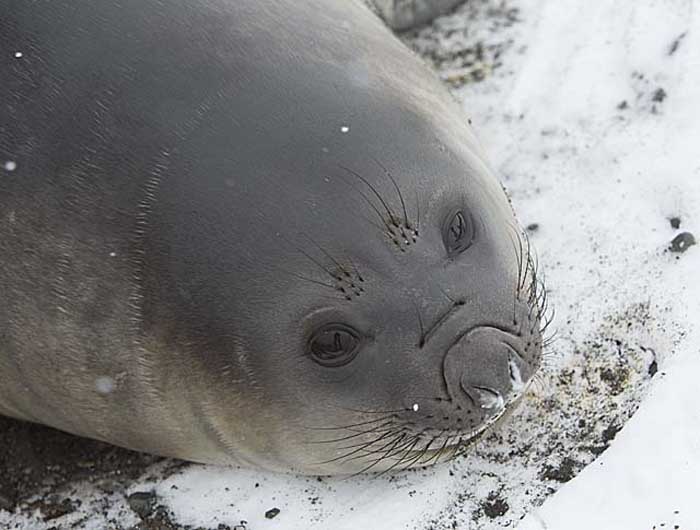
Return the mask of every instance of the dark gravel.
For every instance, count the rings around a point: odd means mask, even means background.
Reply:
[[[0,476],[0,509],[13,510],[18,504],[25,503],[34,495],[40,492],[48,492],[42,501],[32,503],[32,507],[39,509],[45,518],[56,517],[60,511],[62,515],[75,509],[73,504],[52,501],[51,494],[64,486],[80,480],[89,480],[113,491],[120,491],[127,488],[150,465],[162,459],[155,456],[125,450],[107,444],[74,436],[46,427],[14,420],[0,416]]]

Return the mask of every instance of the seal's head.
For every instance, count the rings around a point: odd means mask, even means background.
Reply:
[[[517,402],[541,363],[544,292],[509,201],[487,164],[461,110],[434,78],[368,11],[337,2],[326,20],[295,7],[285,19],[286,28],[313,22],[314,51],[307,49],[302,32],[290,32],[267,43],[263,53],[254,48],[236,55],[238,77],[207,102],[206,126],[191,127],[186,138],[167,157],[167,176],[149,215],[151,231],[144,236],[146,351],[169,352],[153,356],[153,377],[169,382],[157,389],[164,402],[178,404],[179,423],[198,426],[175,453],[203,461],[239,461],[272,469],[324,474],[379,470],[430,464],[454,454],[500,418]]]
[[[182,364],[188,366],[189,403],[202,403],[198,419],[231,456],[255,466],[320,474],[347,473],[426,465],[454,455],[512,408],[540,366],[545,294],[507,197],[469,141],[423,141],[438,134],[430,120],[398,108],[406,125],[378,148],[368,132],[383,134],[382,115],[356,132],[353,127],[317,144],[319,154],[313,159],[300,156],[272,168],[262,168],[256,185],[223,177],[208,189],[191,192],[183,209],[184,191],[173,184],[163,195],[178,194],[176,216],[158,225],[171,227],[166,232],[187,233],[186,241],[176,234],[167,244],[174,282],[157,300],[173,299],[177,329],[167,347],[170,352],[188,344]],[[450,135],[467,129],[445,121]],[[308,149],[305,138],[290,151]]]

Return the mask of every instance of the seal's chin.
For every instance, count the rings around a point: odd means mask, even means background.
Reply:
[[[414,448],[402,454],[396,455],[391,469],[403,469],[418,468],[449,461],[466,453],[470,447],[504,423],[517,407],[532,383],[533,379],[531,377],[527,382],[523,383],[516,393],[515,389],[502,408],[484,420],[482,424],[468,432],[432,437],[427,437],[421,448]]]

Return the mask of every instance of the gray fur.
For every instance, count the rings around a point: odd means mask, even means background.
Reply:
[[[95,2],[91,0],[5,1],[0,8],[0,49],[21,51],[0,57],[0,161],[7,161],[0,173],[0,403],[1,413],[132,448],[201,462],[236,463],[302,473],[342,473],[429,464],[452,455],[508,411],[521,393],[516,379],[527,385],[540,364],[542,295],[518,223],[463,114],[433,75],[361,3],[344,0],[252,0]],[[360,338],[359,354],[347,365],[329,368],[313,360],[308,344],[320,326],[338,321],[352,326]],[[446,224],[457,210],[473,222],[474,244],[456,256],[445,250]]]

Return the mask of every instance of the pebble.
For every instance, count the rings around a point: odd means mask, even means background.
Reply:
[[[682,253],[686,251],[689,247],[696,244],[696,240],[693,234],[689,232],[682,232],[675,237],[671,242],[670,251],[678,253]]]
[[[135,492],[127,497],[127,502],[131,509],[142,519],[147,519],[153,512],[156,502],[156,497],[154,492]]]

